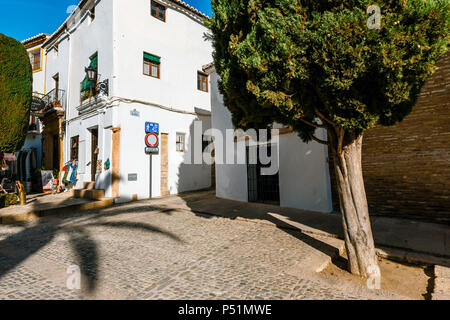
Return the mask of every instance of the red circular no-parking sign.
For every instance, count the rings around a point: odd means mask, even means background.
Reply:
[[[153,133],[150,133],[146,135],[145,141],[147,146],[151,148],[158,147],[159,142],[159,138],[158,138],[157,134]]]

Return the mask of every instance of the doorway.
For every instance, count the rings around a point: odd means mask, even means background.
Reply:
[[[260,162],[260,148],[262,147],[266,148],[266,146],[253,146],[251,147],[247,146],[246,159],[247,157],[247,169],[248,191],[248,201],[251,202],[271,204],[276,205],[280,205],[279,177],[279,173],[272,175],[261,175],[261,168],[266,168],[270,167],[270,163],[265,165]],[[267,147],[267,154],[270,158],[272,152],[276,152],[276,146],[274,149],[270,143]],[[253,160],[253,164],[250,164],[250,160]],[[254,149],[252,151],[250,153],[250,148]],[[256,156],[256,161],[252,158]]]
[[[59,135],[57,134],[55,135],[53,135],[52,140],[53,144],[52,157],[52,168],[55,169],[60,169],[60,162],[59,164],[60,157],[59,159],[60,151],[60,142]]]
[[[91,181],[95,183],[95,179],[97,170],[98,152],[99,154],[98,141],[98,128],[93,128],[95,129],[91,129]]]

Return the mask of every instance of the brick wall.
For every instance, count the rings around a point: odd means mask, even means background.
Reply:
[[[430,78],[422,89],[419,99],[411,114],[406,117],[402,122],[392,127],[377,127],[366,132],[363,144],[363,170],[367,196],[371,215],[379,215],[445,222],[450,222],[450,51],[438,63],[439,70]],[[333,187],[334,209],[339,210],[335,183]],[[332,180],[334,178],[334,169],[331,161]]]

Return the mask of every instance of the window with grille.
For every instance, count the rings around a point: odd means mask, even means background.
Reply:
[[[179,152],[184,152],[185,150],[185,134],[183,133],[177,133],[176,136],[176,151]]]
[[[202,152],[206,152],[205,151],[212,141],[212,138],[210,136],[202,135]]]
[[[165,22],[166,18],[166,7],[162,5],[155,1],[151,1],[151,15],[156,18],[164,22]]]
[[[198,73],[198,78],[197,80],[198,90],[206,92],[208,92],[208,77],[206,74],[199,72]]]
[[[145,53],[144,54],[143,67],[143,71],[144,75],[151,76],[151,77],[160,78],[160,58],[151,54]]]
[[[39,48],[40,49],[36,49],[29,52],[29,56],[33,71],[36,71],[41,69],[41,49]]]

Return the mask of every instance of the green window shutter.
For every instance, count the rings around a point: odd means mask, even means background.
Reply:
[[[95,68],[93,69],[97,69],[98,65],[98,57],[99,56],[95,55],[96,56],[91,59],[90,67]]]
[[[90,89],[90,82],[87,76],[86,74],[86,76],[82,82],[81,88],[81,92],[82,92],[86,91]]]
[[[150,54],[146,53],[144,53],[144,59],[148,61],[150,61],[157,64],[160,64],[160,58]]]

